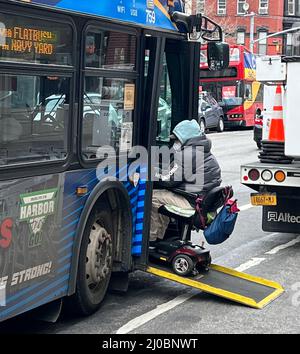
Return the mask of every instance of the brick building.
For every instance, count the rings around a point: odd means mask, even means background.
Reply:
[[[250,42],[251,18],[245,14],[255,13],[254,20],[254,39],[263,38],[267,35],[275,33],[283,30],[283,22],[284,6],[285,0],[197,0],[189,0],[192,5],[193,12],[197,11],[203,13],[221,25],[225,34],[225,40],[230,43],[243,44],[250,49]],[[283,54],[284,37],[280,36],[263,40],[255,44],[254,49],[254,53],[261,54]]]
[[[284,29],[288,29],[296,27],[300,27],[300,0],[285,0],[284,12],[283,25]],[[292,33],[288,33],[284,38],[284,53],[288,55],[294,55],[292,54],[300,55],[300,31]]]

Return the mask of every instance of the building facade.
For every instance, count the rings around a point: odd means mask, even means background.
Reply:
[[[283,30],[283,17],[285,6],[285,0],[195,0],[189,0],[194,10],[203,13],[221,25],[225,34],[225,40],[231,44],[242,44],[250,49],[250,40],[252,33],[254,40],[262,39],[254,45],[254,53],[262,55],[266,54],[271,55],[282,54],[284,50],[284,41],[282,35],[266,39],[266,36]],[[300,0],[294,1],[300,2]],[[251,18],[253,13],[253,18]]]
[[[300,27],[300,0],[285,0],[284,7],[283,28],[288,29],[298,27]],[[300,31],[295,32],[287,33],[284,38],[284,54],[291,55],[300,55]]]

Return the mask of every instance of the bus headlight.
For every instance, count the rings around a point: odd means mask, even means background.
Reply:
[[[230,114],[230,118],[243,118],[243,114],[232,114],[231,116]]]

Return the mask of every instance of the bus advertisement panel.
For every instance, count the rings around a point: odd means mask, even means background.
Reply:
[[[240,126],[253,126],[256,114],[261,112],[263,104],[263,88],[261,84],[256,81],[256,63],[255,56],[247,50],[244,46],[236,45],[230,45],[230,64],[228,68],[223,70],[211,71],[208,69],[206,57],[206,47],[202,47],[202,58],[200,66],[200,84],[201,90],[212,93],[212,94],[222,107],[225,114],[225,126],[229,127]]]

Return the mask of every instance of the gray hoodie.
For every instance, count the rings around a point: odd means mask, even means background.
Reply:
[[[169,167],[167,170],[161,170],[159,176],[159,181],[155,183],[155,188],[175,189],[175,188],[186,192],[198,194],[202,192],[206,192],[220,185],[222,181],[221,178],[221,169],[215,157],[211,152],[211,141],[207,138],[205,134],[201,132],[199,136],[186,140],[179,151],[174,151],[173,158]],[[200,165],[196,157],[196,151],[202,151],[204,154],[204,159],[200,159]],[[193,180],[190,179],[192,174],[202,176]],[[183,157],[185,154],[189,157],[185,160]]]

